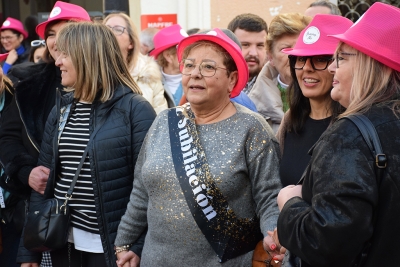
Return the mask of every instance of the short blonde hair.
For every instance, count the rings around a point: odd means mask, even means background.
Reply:
[[[168,62],[165,58],[163,54],[163,53],[165,50],[167,54],[168,53],[172,55],[176,55],[177,54],[177,50],[176,46],[172,46],[162,51],[157,57],[157,63],[163,68],[168,66]]]
[[[126,61],[128,65],[128,69],[130,69],[135,66],[139,56],[140,48],[140,42],[139,38],[138,31],[131,18],[127,15],[121,12],[117,13],[113,13],[109,14],[103,21],[104,25],[110,18],[114,17],[118,17],[122,18],[125,22],[127,26],[126,30],[128,34],[131,44],[132,42],[133,49],[129,50],[127,56]]]
[[[67,91],[74,91],[74,98],[90,102],[94,101],[99,91],[102,91],[98,99],[102,102],[109,100],[112,96],[114,91],[118,85],[124,85],[132,89],[133,93],[142,94],[138,86],[130,75],[115,36],[111,30],[106,26],[99,23],[83,22],[69,24],[62,28],[59,33],[57,39],[57,46],[58,50],[70,57],[77,74],[76,82],[72,88],[67,88]]]
[[[311,22],[312,18],[308,16],[305,16],[299,13],[283,13],[285,14],[280,14],[273,18],[270,24],[266,41],[266,48],[268,52],[272,53],[275,42],[280,38],[286,35],[297,35]]]
[[[340,115],[339,118],[347,116],[358,112],[363,113],[370,109],[374,104],[393,102],[392,110],[396,110],[400,107],[400,102],[399,98],[400,94],[400,73],[397,71],[385,65],[365,54],[359,51],[354,49],[355,53],[355,65],[359,66],[353,70],[353,79],[350,92],[350,102],[345,112]],[[341,41],[336,52],[337,54],[343,44]]]

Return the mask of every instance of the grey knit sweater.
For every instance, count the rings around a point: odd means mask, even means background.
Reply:
[[[218,258],[197,225],[189,209],[174,170],[169,139],[168,111],[164,111],[159,114],[149,131],[141,149],[135,170],[135,176],[133,188],[127,210],[120,223],[115,245],[119,246],[133,243],[148,225],[148,233],[146,237],[141,260],[141,267],[154,266],[251,266],[251,252],[230,260],[223,264],[219,263]],[[216,184],[238,217],[252,218],[255,214],[259,215],[262,233],[266,236],[266,231],[274,229],[279,212],[276,202],[276,198],[281,186],[279,174],[279,146],[270,127],[261,116],[240,105],[234,104],[238,112],[229,118],[216,123],[204,125],[197,125],[200,140],[206,155],[210,169]]]

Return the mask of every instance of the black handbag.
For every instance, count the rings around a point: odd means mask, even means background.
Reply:
[[[65,200],[54,198],[47,199],[40,201],[32,201],[29,205],[26,222],[24,236],[24,245],[26,249],[35,252],[40,252],[51,251],[63,248],[67,244],[70,221],[70,212],[68,204],[69,199],[72,197],[72,192],[87,154],[89,145],[86,147],[69,189],[65,197]]]
[[[68,204],[69,199],[71,199],[73,190],[89,149],[89,145],[100,128],[106,119],[105,117],[102,122],[100,122],[91,135],[75,174],[64,200],[53,198],[42,200],[37,202],[33,201],[29,204],[23,239],[25,248],[34,252],[40,252],[51,251],[63,248],[67,244],[70,222],[70,212]]]

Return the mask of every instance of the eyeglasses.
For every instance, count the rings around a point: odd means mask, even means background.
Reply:
[[[358,55],[353,53],[338,52],[335,57],[336,64],[336,68],[339,68],[339,62],[345,59],[346,58],[344,58],[339,55],[349,56],[353,56]]]
[[[199,66],[199,70],[201,75],[204,77],[211,77],[215,75],[217,69],[220,69],[227,70],[226,68],[218,67],[216,66],[216,62],[210,60],[204,61],[199,64],[194,64],[194,61],[190,59],[183,59],[180,64],[180,71],[183,75],[190,76],[197,65]]]
[[[31,46],[33,47],[42,46],[46,46],[46,44],[44,40],[35,40],[31,41]]]
[[[118,36],[123,34],[125,29],[126,29],[125,27],[117,25],[112,27],[107,25],[114,33],[114,34]]]
[[[5,36],[0,38],[1,41],[5,41],[3,40],[9,41],[18,35],[13,35],[11,36]]]
[[[331,55],[319,55],[315,56],[289,56],[290,60],[291,67],[297,70],[302,70],[304,67],[308,59],[310,59],[310,61],[311,65],[314,70],[325,70],[328,66],[334,59]]]

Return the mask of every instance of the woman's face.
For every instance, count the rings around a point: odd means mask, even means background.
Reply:
[[[64,53],[60,53],[60,54],[55,63],[60,69],[61,73],[61,79],[62,77],[61,84],[64,86],[69,87],[73,87],[77,79],[77,73],[70,56],[69,56]]]
[[[290,73],[290,67],[289,62],[288,55],[282,52],[283,49],[288,48],[293,48],[295,45],[298,37],[297,33],[293,35],[285,35],[281,37],[274,42],[272,52],[268,52],[268,55],[271,65],[274,66],[280,75],[281,81],[286,84],[290,84],[292,80]]]
[[[61,21],[51,26],[48,32],[48,36],[46,40],[46,44],[50,53],[51,57],[55,60],[58,58],[59,54],[55,43],[56,41],[56,37],[58,33],[64,25],[65,25],[66,21]]]
[[[115,35],[122,53],[123,57],[126,59],[128,55],[128,51],[134,48],[132,43],[130,40],[127,30],[127,25],[125,21],[122,17],[116,16],[112,16],[114,17],[109,18],[105,23],[106,26],[110,27]],[[121,35],[120,30],[123,28],[116,28],[119,27],[123,27],[124,29]],[[113,27],[116,27],[114,30]]]
[[[332,84],[333,88],[331,92],[331,96],[333,100],[338,101],[343,107],[347,108],[350,103],[350,93],[352,85],[353,79],[353,70],[356,66],[355,65],[355,56],[357,51],[349,45],[343,44],[337,52],[337,56],[335,57],[335,61],[328,67],[329,71],[334,75]]]
[[[229,99],[229,95],[237,81],[237,71],[232,72],[228,78],[227,70],[221,68],[226,68],[223,64],[223,56],[211,47],[202,45],[191,49],[187,57],[190,63],[196,65],[190,75],[182,75],[182,84],[184,89],[184,93],[187,99],[192,105],[205,110],[212,110],[222,105],[226,105],[225,99]],[[216,66],[215,74],[211,77],[204,77],[199,70],[199,64],[203,64],[204,74],[209,67],[210,66]]]
[[[43,54],[45,50],[45,48],[46,47],[42,46],[38,48],[34,51],[34,53],[33,57],[34,63],[38,63],[42,58]]]
[[[324,70],[316,70],[312,67],[311,62],[311,58],[307,58],[305,64],[301,70],[295,70],[297,79],[303,95],[307,98],[311,99],[315,101],[319,101],[324,102],[329,95],[330,91],[332,87],[333,76],[327,68]]]
[[[16,49],[20,46],[22,41],[23,41],[23,35],[21,34],[15,34],[13,31],[9,30],[4,30],[2,31],[1,32],[1,43],[6,51],[10,51],[14,49]]]

